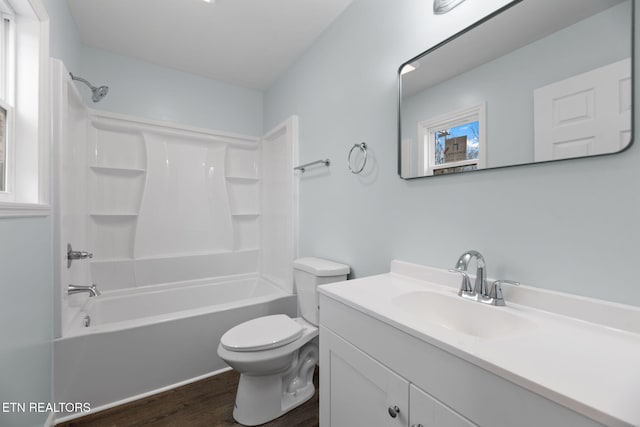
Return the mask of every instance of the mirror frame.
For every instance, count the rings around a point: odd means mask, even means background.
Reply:
[[[472,173],[490,170],[498,170],[522,166],[535,165],[539,165],[551,163],[560,163],[573,160],[602,157],[614,155],[622,153],[626,151],[633,145],[635,138],[635,88],[636,84],[635,73],[636,46],[635,39],[635,26],[636,0],[631,0],[631,15],[630,19],[631,49],[631,129],[629,142],[623,149],[614,152],[552,160],[497,166],[449,174],[402,177],[402,116],[401,112],[402,104],[402,71],[405,66],[427,55],[469,32],[497,16],[525,1],[526,0],[513,0],[486,16],[480,19],[462,30],[421,53],[406,61],[399,66],[397,74],[398,78],[398,104],[397,127],[397,173],[400,178],[407,181],[417,179],[432,178],[442,176],[448,176],[465,175]]]

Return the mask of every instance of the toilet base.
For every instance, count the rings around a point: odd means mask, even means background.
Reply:
[[[250,375],[242,373],[239,381],[233,415],[234,419],[242,425],[251,426],[261,425],[281,416],[312,398],[315,392],[315,387],[313,383],[313,373],[318,360],[318,347],[316,342],[312,341],[301,348],[294,357],[290,368],[283,372],[273,375]]]

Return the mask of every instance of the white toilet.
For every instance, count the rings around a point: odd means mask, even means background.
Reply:
[[[222,336],[217,352],[220,357],[241,374],[238,386],[233,416],[238,423],[249,426],[256,426],[275,419],[310,399],[314,394],[313,373],[318,360],[318,321],[319,317],[317,285],[346,280],[350,267],[346,265],[318,258],[301,258],[293,262],[294,276],[301,316],[293,319],[283,314],[262,317],[245,322],[232,328]]]

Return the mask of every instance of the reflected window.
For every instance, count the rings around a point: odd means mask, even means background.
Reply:
[[[438,175],[468,171],[486,167],[485,116],[485,109],[484,104],[470,108],[447,114],[421,122],[419,126],[422,153],[419,155],[423,163],[424,175]]]
[[[434,136],[435,146],[435,163],[437,166],[449,163],[470,160],[479,160],[479,121],[475,121],[460,125],[447,129],[436,131]]]

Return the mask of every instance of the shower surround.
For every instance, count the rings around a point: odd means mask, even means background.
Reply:
[[[90,268],[92,279],[105,291],[206,277],[254,272],[258,272],[260,211],[259,202],[259,146],[257,141],[227,135],[198,133],[136,122],[108,114],[92,112],[89,123],[88,212],[89,250],[95,254]]]
[[[296,311],[291,262],[296,257],[297,223],[297,180],[292,168],[296,159],[297,120],[292,118],[261,138],[142,119],[86,108],[61,61],[52,61],[53,85],[54,196],[56,265],[56,340],[54,350],[54,398],[72,401],[95,389],[96,371],[112,386],[104,393],[92,392],[94,406],[104,407],[215,372],[226,366],[210,348],[228,327],[257,316],[282,312],[295,316]],[[67,284],[84,285],[95,283],[103,295],[89,299],[87,294],[67,295]],[[175,360],[201,361],[190,369],[153,360],[153,354],[170,352]],[[77,250],[94,253],[92,259],[74,260],[67,269],[66,250],[68,242]],[[151,317],[144,315],[146,301],[160,301]],[[206,345],[180,340],[192,330]],[[102,320],[104,307],[110,307],[108,328]],[[180,329],[182,333],[164,336],[162,332]],[[120,372],[134,372],[147,376],[124,375]],[[151,343],[150,327],[158,339]],[[182,306],[179,301],[199,300]],[[90,385],[82,377],[91,378]]]

